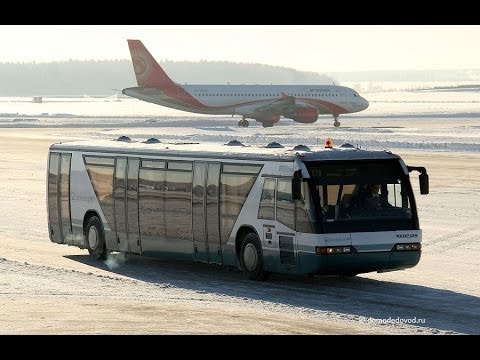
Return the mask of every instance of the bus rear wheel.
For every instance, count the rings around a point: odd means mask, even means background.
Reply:
[[[269,273],[264,270],[264,263],[261,245],[260,241],[258,237],[255,233],[247,233],[243,239],[241,247],[240,256],[240,261],[241,269],[248,279],[253,280],[264,280],[268,277]]]
[[[85,229],[85,241],[89,252],[91,256],[98,260],[102,260],[106,258],[106,253],[105,237],[102,223],[97,216],[92,216],[89,220]]]

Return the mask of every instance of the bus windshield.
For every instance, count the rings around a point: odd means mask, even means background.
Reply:
[[[411,214],[415,210],[413,194],[409,178],[405,173],[398,160],[369,160],[371,161],[314,162],[306,163],[311,178],[310,183],[310,188],[313,193],[315,211],[319,220],[318,228],[320,232],[330,233],[389,231],[419,229],[415,214]]]

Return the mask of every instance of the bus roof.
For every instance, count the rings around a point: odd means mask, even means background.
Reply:
[[[309,146],[301,145],[280,147],[279,143],[270,143],[269,146],[243,144],[235,140],[225,143],[206,142],[202,143],[192,142],[155,142],[149,138],[150,142],[132,141],[123,136],[124,140],[91,140],[60,143],[50,145],[50,151],[76,151],[102,153],[110,153],[134,155],[186,157],[197,158],[201,157],[214,158],[292,161],[299,156],[305,161],[328,160],[351,160],[374,159],[398,159],[399,156],[384,150],[369,151],[356,148],[350,145],[331,148],[325,148],[318,146]]]

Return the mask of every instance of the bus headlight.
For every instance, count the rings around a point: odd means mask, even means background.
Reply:
[[[421,250],[421,243],[405,243],[403,244],[396,244],[395,247],[396,251],[416,251]]]
[[[341,246],[327,247],[323,247],[317,246],[316,248],[315,246],[315,251],[316,255],[322,255],[343,254],[349,254],[353,252],[353,247],[351,246]]]

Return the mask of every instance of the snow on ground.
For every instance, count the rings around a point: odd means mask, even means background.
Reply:
[[[264,129],[254,123],[247,129],[235,127],[238,119],[163,113],[158,116],[148,114],[144,117],[120,116],[116,107],[146,109],[147,105],[134,101],[107,104],[113,115],[109,117],[107,109],[77,111],[96,102],[50,104],[47,113],[24,101],[0,103],[0,210],[2,217],[0,230],[0,333],[9,334],[276,334],[480,334],[480,113],[471,108],[473,99],[461,110],[437,110],[438,102],[422,113],[408,112],[409,103],[396,104],[381,102],[380,97],[391,94],[371,94],[380,101],[363,113],[341,117],[342,127],[334,130],[331,117],[322,116],[316,124],[304,125],[285,120],[273,128]],[[117,254],[108,263],[92,261],[86,250],[50,243],[47,231],[45,185],[48,146],[53,142],[93,138],[113,138],[125,134],[138,141],[154,136],[166,141],[184,140],[226,142],[234,138],[249,144],[276,141],[285,144],[322,144],[326,137],[332,137],[335,145],[347,142],[369,149],[389,149],[402,156],[409,165],[426,166],[430,176],[430,195],[419,196],[418,184],[414,182],[421,226],[424,232],[422,259],[413,269],[380,274],[368,273],[353,278],[272,276],[268,282],[254,282],[244,279],[241,273],[201,264],[171,262]],[[157,106],[144,112],[160,111]]]

